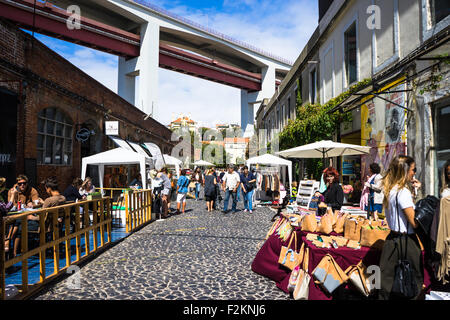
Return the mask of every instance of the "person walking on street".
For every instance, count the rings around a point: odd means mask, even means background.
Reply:
[[[186,176],[186,170],[184,169],[180,171],[180,177],[177,182],[177,214],[184,213],[185,213],[186,199],[186,195],[188,191],[188,187],[190,182],[188,178]],[[181,208],[181,213],[180,211]]]
[[[234,171],[234,168],[231,164],[228,168],[228,172],[224,175],[223,180],[223,190],[225,193],[224,208],[223,212],[226,213],[228,212],[228,204],[230,196],[231,194],[233,203],[232,204],[232,210],[235,214],[238,210],[237,209],[237,190],[240,184],[240,177],[238,173]]]
[[[243,166],[243,171],[240,175],[240,180],[243,193],[244,201],[244,212],[248,212],[247,211],[251,214],[253,213],[252,202],[253,195],[254,191],[254,184],[256,181],[256,177],[249,171],[247,166]]]
[[[198,201],[201,188],[202,185],[204,185],[204,178],[200,168],[198,167],[197,167],[193,175],[193,179],[195,183],[195,197],[196,201]]]
[[[162,199],[162,205],[163,213],[162,218],[164,219],[168,218],[168,209],[169,197],[171,189],[171,184],[170,180],[167,176],[168,172],[167,168],[162,168],[159,174],[158,173],[158,177],[162,179],[163,183],[163,189],[161,193]]]
[[[216,197],[216,187],[217,181],[214,175],[213,174],[213,169],[209,169],[206,176],[205,177],[205,187],[204,185],[205,198],[207,205],[207,211],[212,213],[213,209],[213,203]]]

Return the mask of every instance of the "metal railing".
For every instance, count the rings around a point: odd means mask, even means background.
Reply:
[[[20,291],[13,299],[23,299],[35,292],[51,280],[65,272],[72,265],[77,264],[89,257],[111,242],[111,204],[110,197],[96,199],[15,214],[4,217],[0,219],[0,266],[0,300],[5,300],[5,273],[8,268],[20,263],[22,272],[22,283],[13,285]],[[7,260],[5,256],[5,249],[6,227],[17,228],[19,221],[21,226],[20,245],[20,254]],[[38,283],[30,284],[28,280],[28,259],[34,256],[39,256],[40,274]],[[50,251],[49,255],[53,257],[54,272],[48,275],[46,271],[46,255]],[[39,217],[37,230],[29,230],[29,215]],[[75,246],[74,251],[70,240],[75,240]],[[65,267],[60,266],[61,260],[65,262]],[[94,246],[91,249],[91,233]],[[84,246],[81,244],[84,239]],[[60,255],[64,256],[60,260]]]

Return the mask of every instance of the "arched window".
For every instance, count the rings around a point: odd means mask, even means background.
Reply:
[[[37,146],[37,164],[72,165],[72,149],[73,123],[69,117],[62,111],[57,108],[47,108],[40,111],[38,115]]]

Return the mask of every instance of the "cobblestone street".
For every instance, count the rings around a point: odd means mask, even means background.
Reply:
[[[271,224],[272,211],[266,208],[258,208],[251,214],[242,211],[225,214],[218,210],[208,214],[204,201],[188,200],[185,214],[173,216],[166,220],[154,222],[133,234],[81,268],[81,289],[68,289],[68,278],[59,282],[40,294],[36,299],[44,300],[57,299],[127,299],[202,300],[212,299],[221,300],[238,299],[247,300],[252,299],[265,300],[288,299],[289,297],[277,288],[273,282],[251,271],[251,264]],[[240,201],[237,209],[243,209],[243,205]]]

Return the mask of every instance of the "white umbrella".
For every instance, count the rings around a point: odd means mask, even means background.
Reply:
[[[346,156],[354,155],[369,154],[371,147],[366,146],[362,146],[350,144],[345,144],[327,140],[325,141],[321,141],[294,148],[278,152],[276,153],[279,155],[290,158],[320,158]]]
[[[208,166],[212,167],[215,165],[211,163],[203,160],[199,160],[193,163],[193,164],[197,166],[203,166],[207,167]]]
[[[294,148],[275,153],[287,158],[322,158],[325,164],[325,158],[344,156],[356,155],[369,154],[371,147],[349,144],[345,144],[326,140],[317,142]]]

